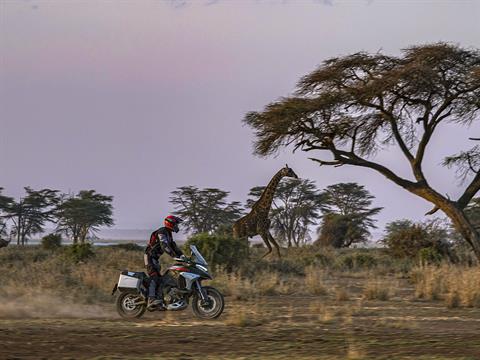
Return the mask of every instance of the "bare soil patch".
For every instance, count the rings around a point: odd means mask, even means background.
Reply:
[[[63,318],[61,314],[48,318],[0,318],[0,359],[195,359],[199,358],[216,359],[454,359],[480,359],[480,309],[446,309],[442,303],[416,301],[400,298],[384,301],[365,301],[358,297],[340,302],[326,297],[310,296],[272,296],[241,302],[227,301],[225,312],[221,319],[214,321],[196,321],[188,310],[180,313],[152,313],[137,321],[123,321],[113,314],[109,306],[104,307],[106,318],[98,318],[98,306],[92,316]]]

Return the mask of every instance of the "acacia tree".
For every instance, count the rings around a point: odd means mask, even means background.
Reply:
[[[318,190],[313,181],[298,179],[284,179],[279,184],[275,193],[270,212],[270,217],[272,221],[272,229],[276,237],[290,248],[293,245],[298,246],[304,244],[310,240],[309,227],[316,224],[319,217],[320,203],[320,199]],[[266,187],[259,186],[251,189],[249,193],[250,199],[247,200],[247,207],[251,208],[261,195]]]
[[[382,209],[381,207],[371,207],[374,196],[367,190],[363,186],[356,183],[338,183],[327,187],[320,195],[321,201],[321,210],[324,216],[319,233],[319,242],[327,246],[331,240],[334,247],[348,247],[352,244],[366,242],[370,234],[370,229],[376,228],[374,216],[378,214]],[[330,232],[334,233],[336,236],[331,236]]]
[[[446,43],[437,43],[406,48],[400,57],[390,56],[380,53],[370,54],[362,52],[347,56],[334,58],[324,61],[320,67],[300,80],[295,94],[270,104],[261,112],[248,112],[244,121],[254,129],[256,137],[255,152],[260,155],[267,156],[288,145],[306,152],[316,151],[330,153],[330,158],[310,158],[321,165],[339,166],[348,165],[363,167],[377,172],[408,191],[432,203],[433,209],[426,214],[431,214],[440,209],[450,218],[454,226],[471,246],[476,255],[480,260],[480,234],[470,222],[464,210],[480,188],[480,172],[478,167],[469,164],[467,153],[475,156],[475,148],[446,159],[446,165],[458,166],[471,176],[462,195],[456,199],[450,199],[431,186],[423,169],[425,153],[436,130],[446,123],[453,123],[459,126],[467,126],[476,120],[480,106],[480,51],[476,49],[466,49]],[[394,146],[400,149],[411,170],[411,175],[405,178],[387,166],[375,160],[376,151]]]
[[[45,224],[54,219],[54,215],[55,207],[58,202],[58,190],[43,189],[37,191],[25,186],[26,195],[17,202],[12,199],[7,201],[3,208],[5,214],[4,219],[12,221],[12,232],[17,240],[17,245],[23,245],[27,242],[29,237],[42,232]]]
[[[6,234],[6,224],[7,226],[6,220],[5,220],[7,216],[5,212],[6,209],[10,206],[14,199],[13,198],[2,195],[3,188],[1,186],[0,189],[0,247],[8,246],[9,242],[9,241],[2,239],[2,236]]]
[[[185,220],[184,224],[187,231],[195,233],[206,233],[214,231],[225,225],[231,224],[242,215],[242,208],[240,203],[235,201],[228,203],[226,199],[230,193],[219,189],[211,188],[200,189],[194,186],[184,186],[179,188],[171,193],[170,201],[176,208],[175,214]]]
[[[114,223],[112,216],[113,212],[113,207],[112,205],[113,197],[100,194],[95,192],[95,190],[82,190],[75,196],[71,196],[63,199],[56,209],[56,215],[58,220],[57,227],[57,232],[63,232],[72,238],[73,244],[84,243],[88,235],[96,232],[100,226],[104,226],[111,227]]]

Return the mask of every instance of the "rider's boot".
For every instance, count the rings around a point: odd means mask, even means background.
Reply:
[[[150,297],[148,300],[147,308],[149,309],[166,310],[163,300]]]

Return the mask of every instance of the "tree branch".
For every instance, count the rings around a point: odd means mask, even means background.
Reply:
[[[361,102],[362,105],[373,108],[379,111],[386,116],[391,126],[394,136],[402,151],[410,163],[412,163],[414,159],[412,154],[408,148],[400,133],[396,120],[392,113],[386,110],[383,106],[379,105],[369,102]]]
[[[441,209],[437,206],[435,206],[431,209],[433,210],[431,210],[426,213],[425,212],[425,216],[433,215],[435,213]]]
[[[459,208],[463,209],[468,205],[470,201],[480,189],[480,172],[475,175],[475,176],[471,182],[467,187],[463,195],[457,200],[457,204]]]

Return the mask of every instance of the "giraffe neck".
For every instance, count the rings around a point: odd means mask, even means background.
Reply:
[[[269,211],[271,207],[277,186],[283,177],[282,171],[281,170],[275,174],[269,183],[264,190],[261,196],[256,205],[258,205],[255,207],[260,208]]]

